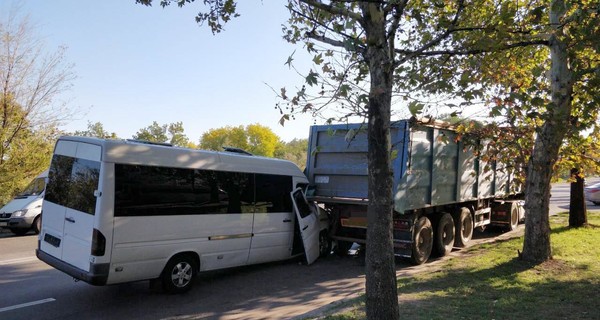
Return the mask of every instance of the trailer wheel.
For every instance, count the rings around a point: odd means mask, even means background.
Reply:
[[[451,215],[445,212],[441,217],[437,225],[435,237],[435,245],[436,251],[440,256],[444,256],[450,253],[454,245],[455,239],[455,226],[454,221]]]
[[[512,203],[511,204],[511,210],[510,223],[507,229],[509,230],[507,231],[512,231],[516,229],[518,227],[519,219],[518,205],[514,202]]]
[[[414,227],[412,249],[411,262],[416,265],[420,265],[427,261],[432,251],[433,243],[433,229],[430,220],[424,216],[418,219]]]
[[[468,208],[463,208],[456,214],[455,221],[456,232],[455,241],[455,245],[458,247],[465,247],[467,243],[471,240],[473,233],[473,220],[470,212]]]
[[[168,293],[176,294],[185,292],[191,289],[198,269],[196,261],[188,254],[180,254],[171,258],[165,267],[161,275],[161,279],[164,290]]]

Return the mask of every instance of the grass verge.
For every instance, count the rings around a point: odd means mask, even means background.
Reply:
[[[469,249],[467,255],[451,259],[435,271],[398,279],[398,289],[401,319],[572,319],[600,319],[600,242],[600,213],[588,213],[589,226],[577,229],[568,228],[568,213],[551,216],[553,260],[540,264],[531,264],[517,259],[517,250],[522,250],[523,237],[486,244]],[[338,313],[325,317],[325,319],[345,320],[365,318],[364,299],[360,298]]]

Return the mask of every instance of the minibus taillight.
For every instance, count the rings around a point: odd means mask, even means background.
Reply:
[[[98,230],[93,228],[93,232],[91,248],[91,255],[96,256],[103,256],[105,253],[106,239],[104,235]]]

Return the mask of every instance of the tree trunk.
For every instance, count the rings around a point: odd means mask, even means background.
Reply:
[[[575,168],[571,170],[571,178],[575,179],[570,185],[570,195],[569,218],[569,227],[581,227],[587,224],[587,216],[586,212],[587,210],[584,195],[584,180],[580,174],[579,169]]]
[[[392,184],[390,128],[393,63],[387,43],[385,28],[385,17],[380,7],[376,4],[361,3],[365,18],[365,26],[367,42],[367,51],[365,55],[365,59],[369,65],[371,81],[369,97],[368,120],[368,163],[369,177],[368,181],[369,201],[367,216],[366,273],[366,310],[368,319],[398,319],[399,311],[392,235]]]
[[[527,261],[542,262],[551,259],[551,254],[549,214],[550,183],[554,164],[557,159],[560,146],[567,130],[565,123],[569,123],[573,87],[571,71],[568,64],[567,45],[558,38],[562,35],[560,21],[565,12],[564,0],[552,0],[550,12],[550,21],[556,28],[556,33],[551,36],[549,43],[551,54],[551,64],[550,77],[552,102],[547,108],[545,121],[537,135],[532,155],[529,162],[525,194],[525,206],[527,213],[527,218],[522,258]]]

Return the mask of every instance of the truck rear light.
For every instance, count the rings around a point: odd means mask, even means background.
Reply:
[[[405,220],[394,220],[393,223],[393,229],[396,230],[410,230],[410,225],[409,221]]]
[[[96,256],[102,256],[105,254],[106,240],[105,236],[98,230],[97,229],[93,229],[93,233],[91,249],[91,255]]]

